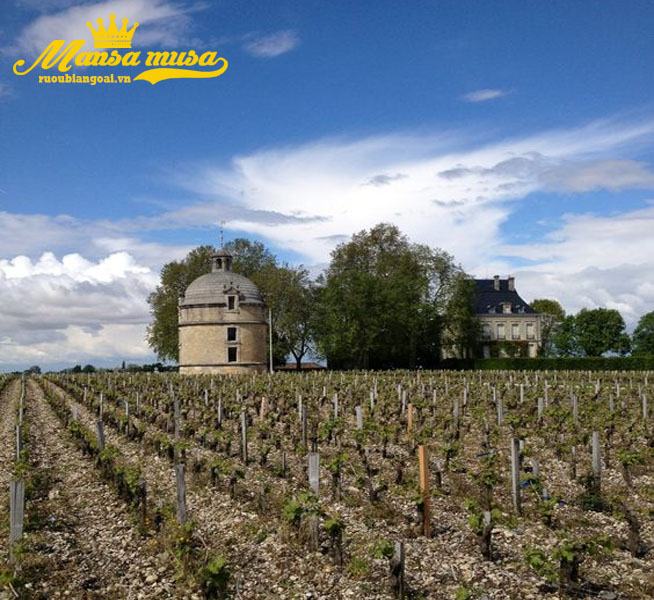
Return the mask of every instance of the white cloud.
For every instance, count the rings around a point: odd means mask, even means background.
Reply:
[[[611,156],[627,147],[653,137],[654,122],[627,124],[603,120],[574,130],[544,132],[538,135],[463,148],[451,133],[440,137],[379,136],[357,140],[330,139],[289,147],[270,149],[234,158],[230,167],[198,168],[179,183],[210,199],[158,218],[185,222],[219,213],[221,203],[230,208],[223,217],[229,227],[262,236],[292,250],[302,249],[309,262],[324,262],[333,247],[335,236],[348,235],[381,221],[394,222],[414,240],[441,246],[452,252],[470,268],[488,264],[496,254],[500,242],[499,227],[513,211],[511,203],[539,190],[564,189],[574,191],[599,188],[618,189],[646,185],[652,176],[643,164],[632,160],[617,160]],[[255,219],[251,217],[272,208],[281,217],[275,220]]]
[[[76,39],[86,39],[88,48],[93,48],[93,40],[86,22],[91,22],[96,29],[98,18],[102,18],[107,27],[110,12],[115,14],[119,25],[124,17],[129,19],[129,29],[136,22],[140,23],[133,40],[133,47],[161,45],[166,46],[176,45],[186,39],[191,24],[190,13],[200,9],[200,4],[183,4],[169,0],[110,0],[99,3],[73,6],[56,13],[39,16],[21,31],[14,43],[14,52],[32,56],[40,53],[53,39],[62,39],[68,41]]]
[[[296,32],[291,30],[284,30],[261,36],[249,36],[244,45],[244,49],[253,56],[265,58],[275,57],[288,52],[294,49],[299,44],[300,40]]]
[[[504,246],[500,249],[503,254],[534,262],[531,266],[519,269],[520,289],[528,299],[545,296],[557,298],[572,313],[582,308],[608,307],[620,310],[628,324],[633,326],[641,315],[654,309],[654,205],[646,208],[608,216],[600,216],[589,214],[564,216],[563,224],[540,243]]]
[[[149,268],[139,264],[128,253],[118,252],[96,261],[89,260],[78,254],[68,254],[59,259],[52,253],[44,253],[36,262],[24,256],[0,260],[0,303],[3,307],[3,325],[0,337],[0,362],[6,367],[34,362],[44,365],[105,360],[117,357],[134,360],[149,360],[152,354],[145,341],[145,331],[149,318],[148,295],[158,283],[158,276]]]
[[[468,102],[475,103],[483,102],[499,98],[507,95],[509,93],[500,89],[492,89],[488,88],[473,91],[468,93],[463,96],[463,99]]]

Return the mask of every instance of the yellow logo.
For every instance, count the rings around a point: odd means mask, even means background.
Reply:
[[[127,30],[128,18],[122,19],[122,26],[120,30],[117,29],[115,15],[111,13],[109,26],[106,30],[102,18],[97,18],[98,26],[98,30],[94,29],[90,21],[86,23],[92,34],[95,48],[131,48],[132,39],[139,23],[135,23],[129,31]]]
[[[198,52],[194,49],[178,51],[147,51],[144,57],[140,51],[131,50],[132,40],[139,23],[135,23],[128,30],[128,19],[123,18],[120,30],[116,23],[116,15],[110,14],[109,26],[105,27],[102,17],[97,19],[97,29],[89,22],[86,22],[92,34],[95,50],[83,50],[86,40],[74,40],[68,43],[64,40],[53,40],[30,66],[26,67],[24,58],[17,60],[13,66],[13,73],[19,76],[25,76],[39,67],[43,71],[56,70],[61,74],[39,75],[39,83],[84,83],[94,85],[100,83],[130,83],[138,80],[147,81],[154,85],[162,80],[182,78],[215,78],[223,74],[228,68],[228,61],[215,51]],[[142,66],[149,67],[133,77],[126,74],[106,73],[89,75],[70,73],[72,67],[120,67],[124,69]],[[196,69],[192,67],[203,67],[211,69]],[[118,50],[130,50],[125,53]]]

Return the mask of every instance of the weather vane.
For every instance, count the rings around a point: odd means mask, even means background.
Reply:
[[[224,246],[224,226],[225,222],[226,221],[222,220],[220,222],[220,248],[223,248]]]

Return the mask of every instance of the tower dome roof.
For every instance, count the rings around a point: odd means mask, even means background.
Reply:
[[[260,291],[254,283],[244,276],[227,270],[223,271],[214,270],[210,273],[201,276],[193,281],[186,290],[181,306],[227,304],[226,296],[230,293],[236,291],[239,296],[239,302],[247,304],[264,304]]]

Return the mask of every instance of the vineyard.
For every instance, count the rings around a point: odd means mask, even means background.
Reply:
[[[397,371],[258,375],[225,377],[117,373],[0,378],[0,486],[10,494],[0,505],[0,598],[454,598],[458,600],[514,598],[654,598],[654,466],[653,375],[643,372]]]

